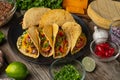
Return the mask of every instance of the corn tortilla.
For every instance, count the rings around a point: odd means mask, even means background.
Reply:
[[[38,37],[37,37],[36,29],[35,28],[30,28],[29,30],[26,31],[27,33],[26,34],[28,34],[35,47],[36,47],[37,50],[37,53],[33,53],[33,54],[32,53],[26,52],[25,48],[23,48],[24,46],[27,47],[27,44],[26,45],[23,45],[22,41],[23,42],[23,39],[25,38],[24,34],[19,37],[17,41],[17,47],[18,49],[24,55],[28,56],[28,57],[32,57],[32,58],[38,58],[40,54],[39,54],[39,47],[38,44],[39,44]],[[19,44],[21,44],[21,48],[20,48]],[[32,29],[32,32],[31,29]],[[22,44],[21,43],[22,43]]]
[[[65,34],[63,35],[66,35],[66,38],[68,42],[67,50],[62,52],[62,55],[60,55],[56,56],[55,47],[56,41],[57,37],[56,39],[59,29],[61,28],[56,24],[54,22],[53,27],[53,37],[54,35],[53,42],[53,47],[54,49],[53,58],[57,59],[55,58],[60,58],[64,57],[69,53],[70,47],[70,43],[69,43],[67,35]]]
[[[65,31],[68,36],[70,40],[69,40],[71,44],[70,47],[71,45],[71,53],[73,49],[74,48],[77,41],[77,40],[81,34],[82,33],[82,29],[80,25],[78,23],[74,22],[67,22],[62,25],[62,29]]]
[[[53,55],[53,44],[52,35],[53,37],[52,32],[52,26],[48,26],[50,27],[46,27],[42,28],[38,27],[39,34],[42,34],[40,33],[41,31],[39,30],[42,30],[42,32],[45,36],[46,39],[44,40],[49,42],[48,43],[48,44],[51,48],[49,53],[47,53],[42,50],[43,48],[44,47],[40,45],[43,44],[45,43],[43,42],[42,44],[42,41],[39,35],[39,40],[40,44],[39,43],[40,48],[40,52],[42,56],[47,57],[49,57]]]
[[[40,21],[42,15],[51,9],[47,8],[39,8],[41,7],[37,8],[35,7],[33,8],[32,8],[26,11],[26,13],[24,15],[22,27],[24,29],[26,29],[32,26],[36,26],[39,25],[39,21]]]
[[[64,10],[65,9],[52,9],[54,10],[50,10],[44,14],[41,18],[40,23],[39,21],[39,26],[43,28],[45,26],[52,26],[55,22],[58,26],[62,26],[65,22],[71,21],[69,22],[74,21],[75,22],[74,18],[72,16],[69,12]]]

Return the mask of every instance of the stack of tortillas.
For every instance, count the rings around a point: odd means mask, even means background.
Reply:
[[[92,19],[94,23],[103,28],[107,29],[111,28],[110,27],[111,22],[116,20],[120,20],[120,1],[114,0],[94,0],[94,1],[90,3],[87,10],[88,16]]]

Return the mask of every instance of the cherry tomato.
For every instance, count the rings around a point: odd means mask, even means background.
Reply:
[[[99,51],[104,51],[104,48],[99,45],[96,45],[96,50]]]
[[[109,43],[99,43],[101,44],[97,44],[95,47],[95,54],[103,58],[111,57],[115,52],[114,48],[111,47]]]
[[[109,43],[100,43],[102,44],[97,44],[100,46],[105,48],[109,48],[110,47]]]
[[[104,55],[104,57],[110,57],[111,56],[107,50]]]
[[[109,51],[108,51],[110,55],[113,55],[115,52],[114,48],[109,48]]]
[[[101,52],[98,51],[94,53],[100,57],[103,57],[103,55],[104,57],[103,52]]]

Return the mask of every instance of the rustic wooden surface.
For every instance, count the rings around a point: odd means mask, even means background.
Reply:
[[[8,64],[9,63],[16,61],[19,61],[23,63],[27,66],[30,73],[30,74],[27,78],[26,80],[51,80],[49,73],[49,66],[51,65],[40,65],[31,63],[24,60],[18,56],[14,54],[14,52],[12,51],[10,46],[7,40],[7,36],[9,28],[9,27],[13,26],[10,24],[13,22],[15,22],[16,15],[14,15],[14,16],[10,22],[4,26],[0,28],[0,30],[4,33],[6,38],[6,42],[4,44],[0,45],[0,50],[2,50],[4,52],[5,58]],[[93,56],[92,55],[89,49],[85,51],[87,52],[83,54],[85,54],[85,55],[78,58],[79,61],[81,61],[83,57],[84,58],[86,56],[92,57],[96,62],[96,67],[95,71],[90,73],[86,72],[86,75],[85,80],[120,80],[120,57],[117,59],[113,61],[106,63],[101,62],[99,61]],[[93,28],[95,24],[91,21],[87,15],[83,16],[81,16],[79,17],[83,19],[83,20],[88,26],[91,30],[90,32],[92,33],[93,32]],[[18,15],[17,17],[19,17]],[[1,68],[0,70],[1,72]]]
[[[85,80],[120,80],[120,61],[119,61],[120,59],[112,61],[113,62],[104,63],[97,60],[96,59],[96,58],[92,56],[90,51],[88,50],[90,49],[86,50],[86,53],[84,53],[85,55],[80,57],[80,58],[77,59],[81,61],[84,56],[89,56],[93,58],[94,59],[95,59],[97,67],[96,68],[94,72],[88,73],[87,71],[86,75]],[[10,45],[9,45],[8,41],[7,41],[2,45],[0,46],[0,50],[2,50],[4,52],[5,56],[6,59],[8,63],[10,63],[14,61],[19,61],[24,63],[28,68],[30,72],[30,74],[27,78],[26,80],[52,80],[50,79],[49,70],[49,66],[51,65],[40,65],[31,63],[24,60],[18,56],[14,54],[14,53],[11,49]],[[9,28],[9,27],[13,26],[11,24],[11,22],[15,21],[15,15],[10,22],[6,25],[0,28],[1,31],[5,34],[6,40],[7,40],[7,35]],[[90,28],[92,33],[93,30],[93,26],[95,25],[87,16],[83,16],[81,17]]]

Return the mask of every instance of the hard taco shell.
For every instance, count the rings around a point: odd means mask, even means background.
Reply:
[[[86,44],[87,40],[87,39],[84,33],[81,33],[80,38],[81,42],[79,44],[80,48],[77,48],[77,50],[72,49],[74,50],[71,51],[71,54],[74,54],[81,50]]]
[[[71,52],[73,51],[73,47],[74,48],[77,41],[77,40],[81,34],[82,33],[82,29],[80,25],[78,23],[74,22],[67,22],[63,24],[62,27],[62,28],[68,36],[69,38],[69,42],[71,43],[70,47],[71,45]],[[72,54],[73,54],[74,53],[72,53]]]
[[[48,27],[40,28],[39,26],[38,31],[41,29],[43,30],[43,33],[48,41],[49,41],[49,44],[51,47],[52,48],[49,54],[46,55],[46,54],[41,51],[41,46],[40,47],[40,51],[41,55],[45,57],[49,57],[53,55],[53,47],[52,49],[53,45],[53,41],[52,38],[53,34],[51,33],[53,33],[53,29],[52,28],[54,27],[50,26]],[[40,36],[39,38],[40,43],[41,42]],[[38,44],[40,45],[42,44]]]
[[[31,8],[25,12],[23,20],[22,28],[25,29],[29,28],[30,27],[39,25],[39,21],[40,21],[42,15],[51,9],[47,8],[39,8],[33,7],[35,8]]]
[[[54,10],[50,10],[44,14],[41,18],[40,22],[39,23],[40,27],[48,26],[52,26],[55,22],[58,26],[62,26],[65,22],[70,21],[75,21],[71,14],[67,11],[66,11],[63,9],[52,9]]]
[[[26,51],[20,48],[19,47],[19,43],[21,43],[21,37],[22,35],[18,38],[17,43],[17,47],[20,52],[25,55],[29,57],[36,58],[38,58],[40,54],[39,53],[39,46],[38,45],[39,43],[36,30],[36,29],[32,27],[27,30],[27,34],[28,34],[31,40],[37,49],[38,51],[38,53],[34,54],[24,52]]]
[[[68,54],[70,49],[70,45],[69,40],[68,43],[68,48],[65,54],[59,56],[55,56],[55,47],[57,34],[59,30],[59,26],[58,25],[54,23],[53,26],[53,50],[54,48],[53,58],[60,58],[64,57]],[[66,34],[67,40],[69,39],[68,38]],[[63,29],[63,31],[64,31],[64,30]]]

